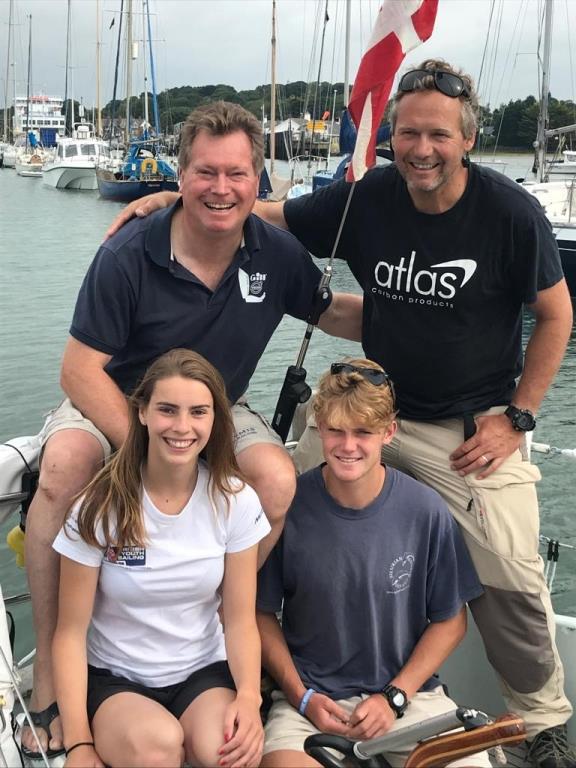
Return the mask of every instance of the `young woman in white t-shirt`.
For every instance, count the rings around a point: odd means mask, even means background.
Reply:
[[[260,718],[260,643],[255,621],[257,543],[270,529],[255,492],[241,480],[233,451],[233,426],[224,384],[218,372],[199,354],[181,349],[164,354],[149,369],[130,399],[130,430],[126,442],[89,485],[71,513],[53,545],[61,556],[59,613],[53,648],[54,672],[67,756],[66,766],[180,766],[185,761],[194,765],[257,766],[261,757],[263,736]],[[225,631],[218,616],[220,603]]]

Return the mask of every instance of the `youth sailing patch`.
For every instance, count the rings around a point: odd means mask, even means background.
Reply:
[[[239,268],[238,274],[239,284],[242,297],[246,303],[262,303],[267,295],[264,289],[267,274],[258,272],[250,274]]]
[[[104,560],[113,564],[125,566],[142,566],[146,565],[146,550],[144,547],[132,546],[125,546],[120,551],[115,547],[109,546],[105,552]]]

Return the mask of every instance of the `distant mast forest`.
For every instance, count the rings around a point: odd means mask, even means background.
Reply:
[[[184,86],[167,89],[158,94],[161,131],[164,135],[174,135],[174,126],[182,123],[194,108],[204,103],[221,99],[241,104],[260,119],[270,118],[270,85],[259,86],[253,90],[237,90],[228,84],[198,86]],[[522,99],[513,100],[493,108],[489,105],[482,106],[480,112],[480,144],[485,151],[496,147],[500,151],[532,151],[537,132],[537,123],[539,108],[538,100],[532,95]],[[316,92],[316,83],[308,84],[302,81],[296,81],[277,87],[277,122],[291,117],[300,119],[309,113],[311,119],[321,119],[328,111],[332,116],[333,104],[336,120],[343,110],[343,83],[322,83]],[[550,96],[548,128],[552,129],[576,123],[576,105],[572,100],[562,101]],[[142,122],[145,112],[144,93],[130,99],[130,114],[134,123]],[[114,109],[115,120],[125,120],[125,100],[117,100]],[[102,109],[102,116],[106,124],[112,113],[112,101]],[[86,119],[93,122],[92,110],[84,105]],[[150,115],[152,96],[148,94]],[[65,114],[72,115],[72,109],[66,110],[64,105]],[[5,116],[3,111],[0,116],[0,126]],[[75,115],[79,105],[75,102]]]

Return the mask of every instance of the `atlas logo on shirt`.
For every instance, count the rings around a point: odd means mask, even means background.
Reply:
[[[388,595],[402,592],[409,587],[415,560],[414,553],[406,552],[401,555],[397,556],[392,562],[388,570],[389,586],[387,590]]]
[[[264,301],[266,294],[264,287],[267,275],[262,273],[257,272],[250,275],[240,268],[238,274],[239,284],[242,297],[246,303],[260,303]]]
[[[430,269],[418,269],[416,261],[416,251],[412,251],[409,261],[403,256],[396,265],[381,260],[377,263],[374,272],[375,279],[378,287],[372,287],[372,293],[384,295],[388,298],[420,304],[427,304],[434,300],[440,302],[448,302],[455,297],[457,291],[465,285],[473,276],[478,264],[472,259],[461,259],[451,260],[430,265]]]

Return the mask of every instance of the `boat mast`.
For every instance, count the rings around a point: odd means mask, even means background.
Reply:
[[[350,90],[349,81],[350,59],[350,38],[351,16],[351,0],[346,0],[346,12],[345,35],[345,62],[343,103],[344,108],[348,107]]]
[[[144,101],[144,113],[145,131],[148,132],[149,119],[148,98],[147,69],[146,71],[146,49],[147,45],[146,32],[146,18],[145,14],[147,5],[146,0],[143,0],[142,28],[143,36],[143,71],[144,91],[143,95]]]
[[[26,123],[25,152],[28,153],[28,145],[29,141],[28,137],[30,126],[29,120],[30,106],[30,92],[31,70],[31,51],[32,29],[32,17],[31,13],[28,17],[29,21],[29,35],[28,58],[27,83],[27,92],[26,115]]]
[[[101,99],[100,88],[101,51],[100,34],[100,21],[99,0],[96,0],[96,32],[97,36],[96,45],[96,128],[97,136],[102,137]]]
[[[154,116],[154,123],[156,135],[160,136],[160,125],[158,107],[154,62],[152,46],[152,40],[149,5],[149,0],[145,0],[146,4],[146,13],[148,29],[148,40],[150,60],[150,70],[152,85],[152,100]]]
[[[64,130],[65,136],[68,132],[68,82],[69,68],[70,46],[71,16],[71,0],[68,0],[67,5],[67,22],[66,45],[65,70],[64,108],[65,123]],[[71,128],[73,127],[73,117],[72,115]]]
[[[8,95],[8,89],[10,65],[11,44],[12,28],[13,0],[10,0],[9,9],[8,31],[7,50],[6,70],[5,87],[5,104],[4,115],[3,138],[4,142],[7,142],[8,138],[8,115],[9,111],[8,102],[9,102]]]
[[[128,146],[130,138],[130,107],[132,83],[132,0],[128,0],[127,21],[127,43],[126,47],[127,53],[126,76],[126,102],[125,115],[126,119],[125,138],[126,147]]]
[[[553,18],[553,0],[546,0],[545,7],[544,32],[544,39],[542,63],[542,88],[540,108],[538,122],[537,137],[535,145],[537,156],[537,178],[539,182],[543,182],[546,171],[545,167],[546,157],[546,133],[549,118],[548,111],[550,80],[551,41]]]
[[[274,174],[275,152],[276,107],[276,0],[272,1],[272,26],[271,49],[271,107],[269,137],[270,155],[270,174]]]

